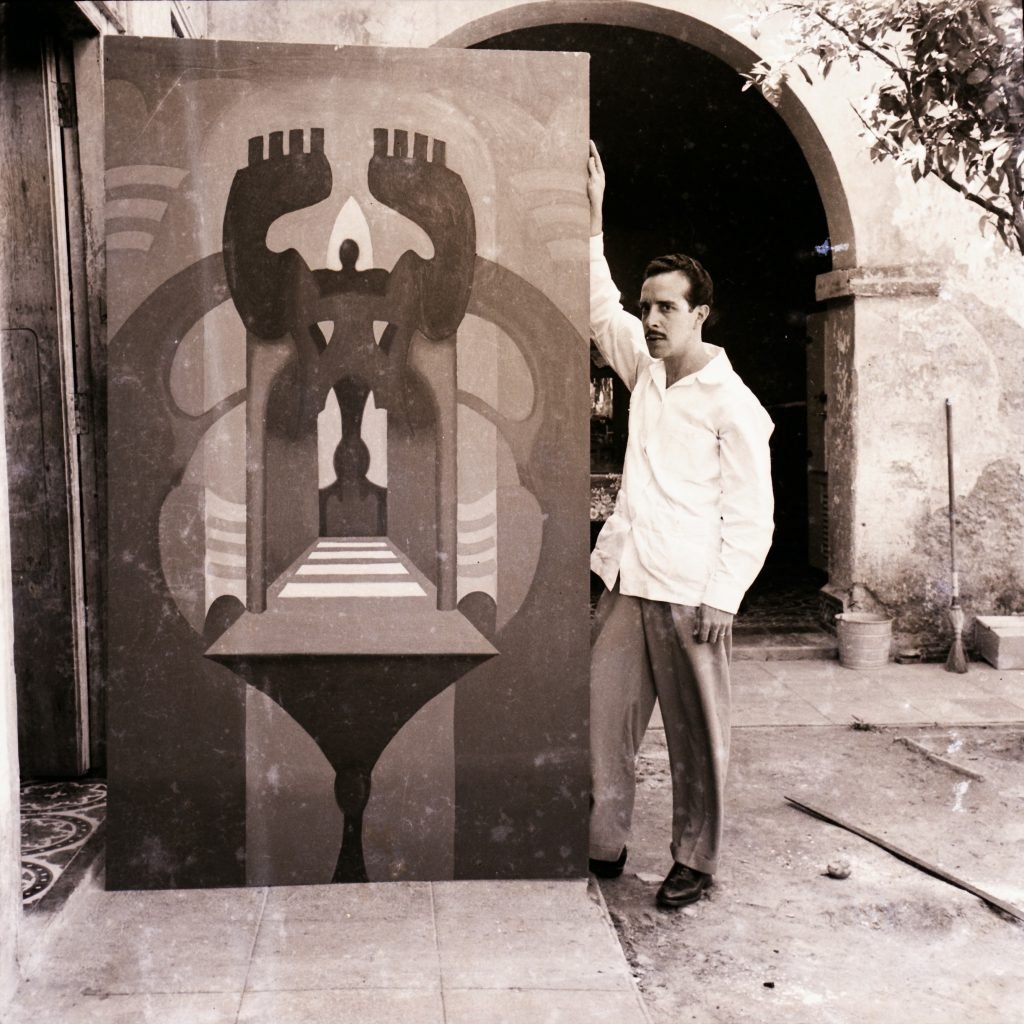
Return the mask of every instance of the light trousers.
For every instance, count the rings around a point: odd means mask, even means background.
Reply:
[[[628,841],[635,798],[636,758],[656,700],[660,703],[671,769],[673,818],[671,851],[674,860],[710,875],[717,871],[723,826],[725,780],[728,764],[730,732],[730,674],[731,638],[713,643],[698,643],[693,635],[697,608],[621,595],[616,588],[603,594],[596,609],[591,661],[591,757],[592,799],[590,823],[590,857],[615,861]]]

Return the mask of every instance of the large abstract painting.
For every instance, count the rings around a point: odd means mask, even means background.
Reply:
[[[106,46],[109,480],[109,757],[108,884],[120,888],[470,877],[568,877],[585,872],[587,799],[588,577],[586,59],[580,55],[395,50],[112,38]]]

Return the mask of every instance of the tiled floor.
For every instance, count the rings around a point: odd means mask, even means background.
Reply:
[[[734,690],[733,726],[802,725],[849,725],[857,720],[874,725],[942,724],[949,725],[1007,724],[1024,722],[1024,671],[1000,671],[984,663],[972,663],[967,674],[948,673],[943,664],[890,664],[869,673],[845,668],[837,662],[809,661],[734,662],[732,675]]]
[[[71,865],[85,853],[90,854],[105,817],[106,784],[98,779],[86,781],[26,782],[21,784],[20,801],[21,820],[22,888],[23,903],[26,909],[45,910],[52,899],[62,900],[59,882]]]
[[[848,726],[860,721],[866,725],[887,726],[940,724],[947,726],[1024,724],[1024,671],[1001,671],[982,663],[971,663],[967,674],[948,673],[942,664],[889,665],[867,673],[845,668],[837,661],[800,660],[796,661],[734,661],[732,668],[733,697],[732,720],[733,728],[776,726]],[[662,727],[657,707],[652,720],[652,728]]]
[[[645,1024],[647,1017],[603,904],[585,882],[526,882],[409,883],[136,893],[93,890],[79,896],[72,920],[25,964],[24,981],[5,1024],[80,1024],[100,1021],[139,1024],[313,1024],[353,1020],[365,1024],[475,1024],[479,1021],[584,1024]]]

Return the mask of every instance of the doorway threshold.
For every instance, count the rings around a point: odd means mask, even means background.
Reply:
[[[784,661],[807,660],[834,660],[838,658],[838,645],[835,637],[823,628],[812,628],[796,630],[767,627],[745,627],[738,625],[733,628],[733,661]]]
[[[826,581],[826,574],[803,565],[781,562],[767,565],[745,597],[733,627],[733,660],[767,661],[834,660],[838,658],[837,636],[824,625],[821,603],[821,587]]]

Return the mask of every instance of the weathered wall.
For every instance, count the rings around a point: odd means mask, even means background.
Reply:
[[[942,640],[942,608],[948,604],[944,399],[952,396],[958,409],[957,486],[961,506],[960,545],[964,601],[968,614],[1024,612],[1024,527],[1020,511],[1024,426],[1024,259],[1007,253],[996,239],[981,237],[974,209],[943,185],[927,180],[914,184],[907,172],[890,164],[872,165],[852,105],[870,92],[872,70],[867,64],[859,73],[836,68],[827,82],[795,83],[781,110],[809,157],[829,212],[838,267],[853,270],[857,279],[883,277],[905,282],[889,289],[832,287],[835,349],[830,353],[832,406],[848,430],[832,430],[832,583],[841,594],[860,583],[894,611],[902,641]],[[269,3],[217,2],[210,6],[210,33],[214,36],[392,45],[468,44],[495,33],[544,21],[597,20],[674,33],[726,53],[740,46],[769,58],[783,48],[786,25],[780,18],[763,26],[756,41],[744,21],[753,4],[718,0],[636,3],[614,0],[586,4],[564,0],[523,4],[502,0],[414,0]]]
[[[159,37],[180,36],[187,38],[201,38],[207,35],[209,0],[75,0],[73,16],[78,19],[80,25],[87,21],[99,35],[118,35],[122,34]],[[67,9],[60,12],[57,18],[71,20],[70,12],[71,4],[66,4]]]
[[[793,86],[819,125],[838,168],[855,230],[856,265],[819,283],[821,297],[835,296],[833,307],[853,308],[851,343],[831,350],[830,409],[845,416],[842,431],[833,422],[830,482],[833,535],[830,591],[844,598],[873,596],[896,617],[897,647],[922,646],[926,652],[941,652],[949,637],[945,614],[950,598],[948,501],[944,402],[954,400],[958,559],[968,636],[973,615],[1024,612],[1024,519],[1021,512],[1024,454],[1024,259],[1007,251],[995,237],[981,235],[976,209],[935,180],[912,182],[909,173],[891,164],[871,165],[852,105],[869,93],[868,74],[841,73],[808,87],[803,81]],[[852,473],[844,462],[857,458]]]
[[[207,31],[207,4],[201,0],[148,0],[126,4],[125,15],[127,34],[145,36],[171,36],[180,33],[186,37],[204,37]],[[177,31],[172,27],[177,24]]]
[[[14,650],[12,565],[11,561],[4,382],[0,367],[0,1015],[13,993],[18,980],[16,954],[21,910],[19,780]],[[6,281],[13,271],[13,256],[1,242],[9,233],[3,232],[0,242],[0,303],[5,303],[7,290]],[[9,84],[6,70],[8,59],[7,36],[0,30],[0,83]],[[10,123],[4,118],[0,125],[0,133],[6,143],[13,141]],[[0,28],[6,27],[5,12],[0,11]]]
[[[18,768],[13,641],[11,558],[8,505],[6,443],[0,443],[0,722],[3,726],[0,730],[0,1015],[12,995],[17,983],[16,949],[21,911],[20,833],[18,801]],[[3,383],[0,378],[0,442],[4,442]]]

